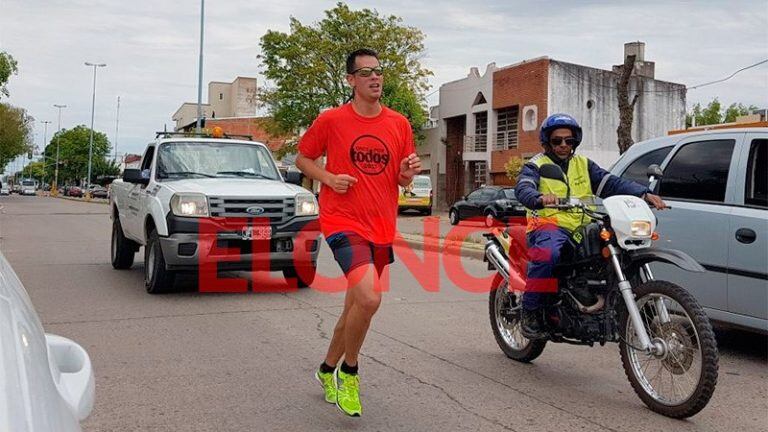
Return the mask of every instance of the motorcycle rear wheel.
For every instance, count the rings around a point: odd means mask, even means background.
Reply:
[[[707,405],[715,389],[718,375],[718,353],[714,334],[706,314],[690,293],[678,285],[664,281],[649,281],[633,288],[638,309],[651,341],[660,341],[665,347],[665,353],[660,356],[633,349],[641,344],[636,336],[633,324],[627,313],[622,313],[620,328],[624,338],[619,345],[622,363],[626,374],[635,392],[650,409],[660,414],[674,418],[685,418],[695,415]],[[666,313],[659,306],[660,301],[665,305]]]
[[[489,296],[489,314],[491,327],[497,343],[506,356],[514,360],[527,363],[537,358],[545,348],[547,340],[543,339],[537,340],[529,340],[522,335],[521,326],[521,299],[522,292],[509,292],[507,282],[498,273],[494,281]]]

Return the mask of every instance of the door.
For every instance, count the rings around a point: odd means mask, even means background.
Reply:
[[[728,237],[729,251],[728,280],[728,303],[730,312],[762,319],[768,319],[768,272],[766,268],[768,264],[768,134],[755,134],[748,134],[742,149],[738,173],[735,199],[737,205],[732,212]]]
[[[127,226],[128,229],[127,236],[143,244],[145,241],[143,234],[144,219],[142,216],[144,213],[144,199],[146,195],[146,185],[138,184],[131,184],[127,196],[127,205],[130,216]],[[147,178],[151,178],[152,172],[152,163],[154,158],[155,146],[149,146],[145,152],[140,168],[143,176],[147,176]],[[126,223],[122,226],[126,227]]]
[[[655,243],[659,247],[677,249],[687,253],[708,270],[704,273],[687,272],[669,264],[655,263],[653,267],[656,278],[673,282],[681,285],[695,296],[702,306],[713,309],[728,310],[727,285],[728,245],[730,216],[733,207],[726,204],[729,175],[735,171],[738,157],[733,157],[735,146],[743,139],[743,134],[716,134],[704,137],[690,137],[677,144],[663,170],[664,176],[658,183],[658,192],[672,208],[668,210],[654,212],[658,219],[658,231],[661,238]]]
[[[461,207],[459,211],[462,219],[467,219],[476,216],[476,210],[477,202],[480,201],[484,189],[481,188],[474,191],[469,194],[463,202]]]

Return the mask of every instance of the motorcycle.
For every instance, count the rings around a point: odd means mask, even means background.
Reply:
[[[718,352],[712,327],[704,311],[691,294],[682,287],[671,282],[654,279],[649,262],[665,262],[693,272],[704,272],[703,268],[686,253],[676,250],[651,247],[656,238],[656,218],[645,201],[637,197],[620,195],[603,199],[601,212],[598,206],[571,197],[551,206],[565,212],[581,212],[587,221],[574,235],[561,251],[561,258],[554,270],[558,290],[548,296],[544,310],[547,338],[530,340],[523,336],[521,329],[522,299],[525,283],[527,253],[524,226],[496,229],[486,235],[485,255],[490,269],[497,272],[489,297],[489,313],[492,330],[499,347],[512,360],[530,362],[541,355],[548,342],[593,346],[618,341],[622,364],[631,386],[642,401],[653,411],[672,418],[685,418],[695,415],[706,406],[716,387],[718,372]],[[548,163],[540,168],[541,176],[566,182],[562,169]],[[649,175],[661,177],[658,167],[650,166]]]

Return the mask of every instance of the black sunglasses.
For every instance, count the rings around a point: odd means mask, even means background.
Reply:
[[[383,68],[379,66],[379,67],[374,68],[366,67],[359,68],[349,73],[353,75],[359,72],[359,76],[364,77],[368,77],[375,73],[377,77],[378,76],[382,76],[383,74]]]
[[[553,137],[552,139],[551,137],[549,143],[553,146],[558,146],[564,143],[569,146],[574,146],[576,143],[576,139],[573,137]]]

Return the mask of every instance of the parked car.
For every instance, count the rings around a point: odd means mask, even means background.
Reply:
[[[108,193],[107,189],[102,186],[98,185],[95,185],[89,189],[92,198],[106,198],[108,197]]]
[[[0,188],[0,195],[10,195],[10,189],[7,184],[3,184]]]
[[[0,357],[2,364],[0,371],[0,407],[0,430],[19,432],[33,431],[40,432],[51,432],[56,431],[73,432],[81,430],[79,422],[89,415],[93,407],[95,392],[94,376],[89,355],[79,344],[60,336],[46,333],[26,291],[4,256],[0,252]]]
[[[36,193],[36,183],[34,180],[28,179],[24,179],[26,180],[22,180],[20,192],[21,195],[25,195],[34,196]]]
[[[412,209],[417,210],[427,215],[431,215],[432,211],[433,191],[430,177],[426,175],[416,175],[411,184],[405,187],[400,187],[400,191],[398,201],[398,210],[403,211]]]
[[[74,186],[70,186],[66,188],[65,187],[65,192],[66,196],[77,197],[82,197],[83,195],[83,191],[80,187]]]
[[[449,210],[449,220],[452,225],[457,225],[460,221],[470,219],[482,219],[487,227],[491,227],[500,222],[506,223],[510,222],[510,218],[525,218],[526,214],[525,208],[515,197],[514,188],[498,186],[487,186],[476,189],[453,204]]]
[[[667,136],[633,145],[612,167],[612,173],[649,185],[647,171],[650,164],[658,164],[664,175],[649,184],[673,208],[656,212],[661,245],[686,252],[707,269],[707,273],[688,273],[670,265],[654,264],[652,268],[659,278],[669,280],[687,287],[702,305],[711,319],[768,333],[768,127],[713,130]]]

